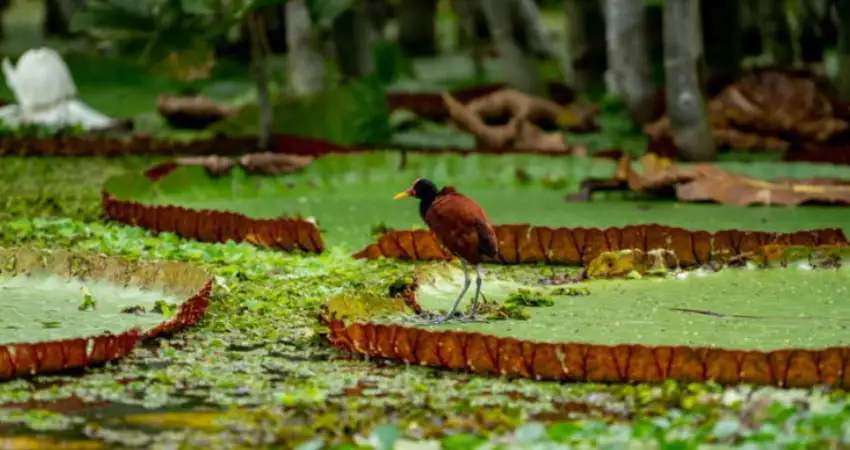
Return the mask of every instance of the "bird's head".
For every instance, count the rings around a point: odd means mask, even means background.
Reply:
[[[409,197],[417,198],[421,200],[432,200],[436,197],[438,190],[435,184],[430,180],[422,178],[417,178],[409,189],[406,190],[395,195],[394,200]]]

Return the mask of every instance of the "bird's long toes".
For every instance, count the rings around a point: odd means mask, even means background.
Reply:
[[[476,314],[468,314],[461,316],[458,320],[458,321],[468,323],[482,323],[487,322],[486,318]]]
[[[402,317],[402,321],[404,322],[415,323],[426,323],[431,319],[427,317],[423,317],[420,315],[407,315]]]
[[[448,320],[448,316],[444,315],[429,314],[427,315],[411,315],[405,316],[401,319],[405,322],[421,325],[435,324],[442,323]]]

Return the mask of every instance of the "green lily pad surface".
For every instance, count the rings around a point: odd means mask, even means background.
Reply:
[[[393,195],[407,188],[418,177],[428,177],[440,185],[452,185],[482,204],[495,224],[518,223],[553,226],[609,227],[653,222],[689,228],[711,230],[736,228],[787,231],[823,227],[840,227],[850,224],[850,208],[807,207],[803,210],[781,207],[734,208],[711,204],[684,204],[662,201],[649,201],[643,204],[625,201],[622,196],[600,196],[591,203],[571,203],[564,200],[564,195],[576,188],[584,177],[609,177],[614,169],[614,162],[595,158],[555,158],[537,155],[438,155],[408,154],[406,165],[401,169],[402,156],[397,152],[372,152],[363,154],[325,156],[316,160],[301,172],[277,177],[250,176],[237,168],[224,177],[212,177],[201,167],[181,167],[154,183],[141,175],[131,174],[114,177],[104,187],[119,199],[154,204],[233,211],[257,218],[274,218],[284,215],[314,217],[323,231],[327,246],[344,245],[350,249],[362,247],[373,239],[371,230],[380,225],[398,229],[423,227],[415,200],[392,201]],[[764,178],[817,176],[850,178],[850,168],[828,165],[763,163],[748,165],[729,163],[724,168]]]
[[[22,275],[14,276],[0,275],[0,345],[21,342],[33,342],[93,336],[107,333],[118,334],[136,327],[146,330],[164,321],[182,299],[174,295],[153,289],[143,289],[133,286],[121,286],[103,281],[82,281],[45,273],[39,273],[28,276]],[[166,306],[157,308],[158,302],[165,302]]]
[[[429,326],[440,329],[456,329],[544,342],[582,342],[607,345],[625,344],[705,346],[752,350],[771,350],[783,348],[819,348],[850,344],[847,328],[850,317],[850,269],[826,269],[812,270],[799,265],[784,269],[727,269],[714,273],[697,271],[670,277],[629,280],[598,280],[562,286],[535,286],[528,281],[513,281],[501,270],[500,279],[493,275],[486,276],[482,291],[488,301],[502,303],[519,289],[528,289],[552,300],[552,306],[525,307],[530,317],[526,320],[499,320],[482,323],[452,323]],[[447,310],[462,287],[462,274],[458,268],[436,270],[428,282],[420,285],[417,300],[425,311]],[[466,311],[472,298],[473,284],[459,309]],[[577,287],[587,288],[587,295],[575,295]]]

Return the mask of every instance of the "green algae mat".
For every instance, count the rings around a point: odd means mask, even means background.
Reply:
[[[311,234],[311,238],[293,239],[298,244],[280,245],[289,249],[321,250],[325,247],[343,246],[353,251],[369,243],[378,230],[422,228],[417,207],[413,202],[392,202],[393,194],[408,187],[416,177],[427,177],[442,185],[452,185],[482,204],[495,224],[530,223],[543,226],[602,227],[622,226],[640,223],[658,223],[679,227],[714,230],[727,229],[754,229],[784,231],[841,226],[850,222],[850,208],[806,207],[804,211],[779,207],[731,208],[718,205],[683,204],[648,200],[639,204],[619,196],[587,203],[569,203],[564,200],[565,194],[575,189],[580,181],[588,177],[609,177],[615,162],[594,158],[529,155],[435,155],[378,151],[365,153],[331,155],[320,157],[298,172],[279,176],[253,176],[236,167],[224,176],[211,176],[205,169],[195,166],[181,166],[154,182],[139,173],[112,177],[103,188],[115,200],[163,207],[167,205],[191,209],[238,213],[252,219],[274,220],[283,217],[309,219],[290,227],[288,234]],[[723,163],[722,168],[762,178],[787,177],[850,177],[850,168],[827,165],[770,163],[741,164]],[[156,220],[150,219],[146,227],[157,227]],[[320,230],[306,230],[314,221]]]
[[[132,351],[139,339],[170,333],[194,324],[205,312],[212,283],[204,271],[182,262],[134,263],[123,259],[94,254],[63,251],[50,252],[23,248],[0,248],[0,380],[22,375],[42,373],[97,364],[122,358]]]
[[[84,377],[43,376],[32,382],[22,378],[1,384],[0,435],[37,433],[67,439],[85,439],[89,449],[100,443],[105,448],[221,448],[294,447],[303,442],[315,448],[349,448],[354,433],[367,437],[391,433],[441,448],[471,448],[490,439],[523,442],[534,439],[592,448],[598,441],[652,445],[673,439],[691,449],[708,440],[727,443],[756,442],[763,443],[840,441],[848,399],[844,391],[819,389],[792,390],[745,386],[721,388],[715,384],[665,383],[636,385],[550,382],[525,379],[509,380],[456,371],[436,371],[416,365],[388,365],[376,357],[364,361],[329,349],[324,337],[314,332],[317,307],[326,296],[341,293],[386,295],[396,279],[409,275],[412,266],[433,267],[433,263],[353,260],[348,252],[331,249],[318,257],[270,251],[244,244],[211,244],[182,239],[171,234],[153,235],[137,227],[66,220],[21,220],[0,224],[0,238],[5,245],[28,245],[41,248],[71,248],[126,257],[138,262],[166,259],[191,261],[216,275],[218,287],[204,323],[166,339],[158,339],[116,363],[90,371]],[[541,277],[552,277],[550,268],[493,266],[494,277],[533,287]],[[770,430],[751,435],[744,428],[729,435],[728,428],[749,411],[766,415],[758,423]],[[222,431],[213,430],[200,416],[218,418]],[[589,295],[580,298],[591,301],[596,293],[588,282]],[[32,441],[29,447],[48,448],[44,442]]]

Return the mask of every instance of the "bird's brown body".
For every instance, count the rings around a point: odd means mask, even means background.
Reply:
[[[479,265],[485,257],[494,258],[498,251],[498,243],[494,230],[486,213],[478,204],[468,197],[458,192],[452,186],[438,190],[435,184],[429,180],[420,178],[416,180],[411,188],[396,195],[395,198],[413,197],[420,200],[419,207],[420,215],[441,245],[460,258],[464,277],[464,286],[447,314],[434,320],[432,323],[439,323],[447,320],[455,314],[459,303],[471,284],[471,280],[467,271],[467,262],[475,267],[476,277],[476,287],[470,313],[465,318],[474,320],[482,282],[482,278]]]
[[[454,255],[461,258],[474,265],[480,263],[486,257],[492,258],[496,256],[497,250],[497,241],[495,232],[486,213],[478,204],[468,197],[458,192],[453,187],[446,187],[439,191],[437,195],[424,213],[424,220],[439,242]]]

